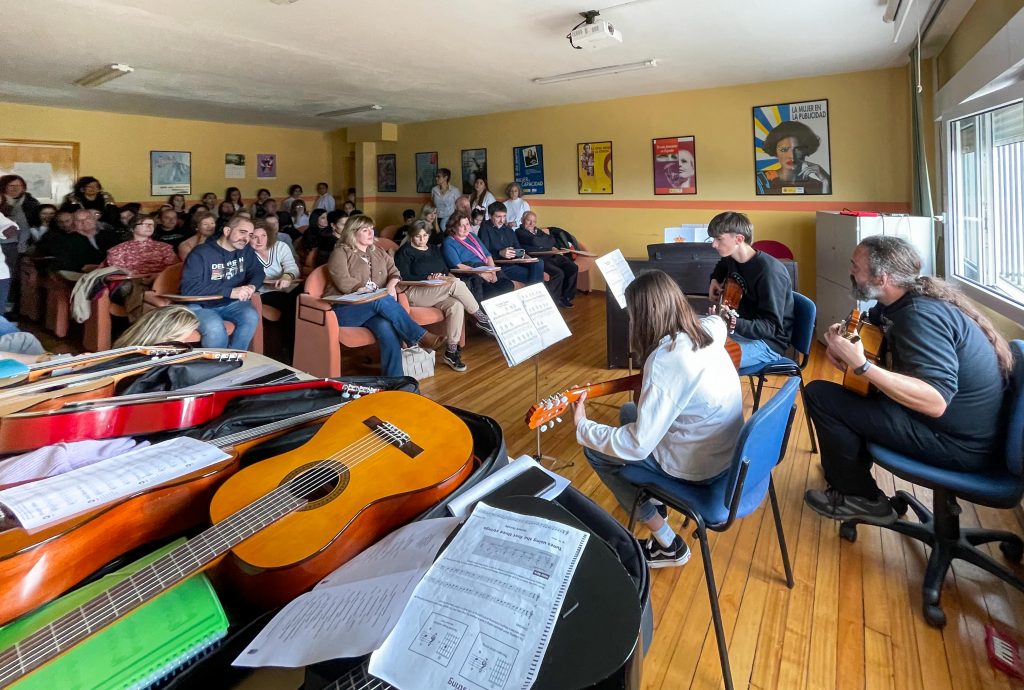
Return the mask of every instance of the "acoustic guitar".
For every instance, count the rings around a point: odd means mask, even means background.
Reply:
[[[224,575],[266,609],[293,598],[381,537],[446,497],[472,472],[472,437],[467,426],[450,411],[416,394],[393,391],[360,398],[333,415],[311,440],[297,449],[239,471],[216,491],[210,508],[214,525],[113,587],[7,649],[0,650],[0,689],[8,686],[141,605],[210,566],[230,552]]]
[[[883,338],[883,334],[880,328],[865,321],[863,313],[855,306],[848,318],[842,322],[840,333],[843,337],[852,342],[861,342],[864,348],[864,353],[867,360],[874,364],[879,363]],[[864,377],[856,375],[850,367],[845,369],[842,383],[843,387],[865,397],[873,388],[872,384]]]
[[[125,347],[94,353],[87,353],[70,357],[58,357],[29,365],[27,376],[15,385],[25,382],[33,382],[45,378],[64,375],[74,373],[81,369],[132,356],[156,357],[177,354],[187,351],[189,347],[169,345],[165,346]]]
[[[226,436],[211,442],[232,456],[228,460],[127,498],[121,501],[32,532],[26,530],[0,505],[0,616],[0,626],[56,597],[114,559],[142,545],[198,527],[203,521],[215,489],[238,469],[240,456],[254,446],[295,429],[321,421],[339,409],[340,404]]]
[[[743,296],[743,291],[738,281],[731,277],[727,277],[715,306],[715,313],[723,318],[730,328],[729,332],[731,333],[734,320],[739,317],[738,309]]]

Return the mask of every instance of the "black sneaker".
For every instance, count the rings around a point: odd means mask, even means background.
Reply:
[[[454,370],[457,372],[464,372],[467,370],[467,366],[462,362],[459,351],[446,350],[443,356],[443,361],[447,364]]]
[[[492,325],[489,321],[480,321],[475,321],[477,327],[488,335],[492,336],[496,335]]]
[[[805,502],[816,512],[827,518],[844,521],[856,519],[868,523],[880,525],[889,525],[895,522],[899,517],[886,496],[882,495],[872,500],[864,497],[843,494],[833,487],[829,487],[824,491],[810,490],[805,493]]]
[[[575,307],[572,301],[564,299],[559,301],[558,306],[565,309],[571,309]]]
[[[689,547],[680,535],[676,535],[671,547],[662,547],[653,536],[640,545],[650,568],[654,569],[668,567],[680,566],[686,563],[690,558],[691,553]]]

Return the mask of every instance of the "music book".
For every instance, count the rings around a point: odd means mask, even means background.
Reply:
[[[157,296],[176,302],[189,303],[194,302],[213,301],[223,299],[221,295],[192,295],[170,294],[161,294]]]
[[[383,297],[388,294],[386,289],[378,289],[378,290],[367,292],[359,292],[342,295],[337,295],[321,297],[325,301],[340,304],[361,304],[373,301]]]
[[[608,288],[621,308],[626,308],[624,289],[636,278],[620,250],[617,249],[596,259],[595,263],[601,271]]]
[[[19,681],[18,690],[98,690],[102,688],[146,688],[167,677],[200,656],[226,635],[229,625],[227,617],[208,579],[199,573],[143,605]],[[181,539],[117,571],[61,597],[0,630],[0,648],[7,648],[117,584],[182,543]]]
[[[538,283],[483,301],[481,305],[491,321],[500,347],[510,367],[515,366],[557,342],[570,336],[569,329],[543,284]]]

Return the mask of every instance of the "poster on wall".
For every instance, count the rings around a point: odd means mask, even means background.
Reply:
[[[474,190],[474,184],[477,178],[487,179],[487,150],[485,149],[465,149],[461,151],[462,173],[462,190],[464,194],[472,194]]]
[[[377,190],[380,192],[397,192],[396,154],[381,154],[377,156]]]
[[[827,195],[832,193],[829,136],[828,103],[826,99],[755,107],[753,109],[755,177],[757,195],[797,194],[802,195]]]
[[[246,158],[245,154],[237,153],[225,153],[225,178],[232,179],[245,179],[245,168]]]
[[[514,180],[520,185],[523,194],[537,195],[545,193],[544,169],[543,164],[543,146],[538,144],[513,148]]]
[[[53,192],[54,182],[54,175],[52,163],[47,162],[16,162],[12,170],[13,174],[19,175],[25,180],[28,193],[40,201],[48,203],[54,201],[56,197]]]
[[[151,195],[156,196],[175,194],[191,194],[191,153],[180,151],[150,151]]]
[[[578,180],[578,194],[613,194],[612,153],[612,141],[603,142],[587,142],[577,144]]]
[[[429,194],[433,187],[438,166],[438,154],[435,150],[434,152],[420,152],[415,154],[416,184],[416,192]]]
[[[695,139],[692,135],[680,137],[656,138],[652,142],[654,194],[659,195],[686,194],[696,194],[697,187],[695,151]]]
[[[257,154],[257,167],[256,176],[260,179],[276,179],[277,175],[277,170],[276,165],[277,161],[276,154],[262,154]]]

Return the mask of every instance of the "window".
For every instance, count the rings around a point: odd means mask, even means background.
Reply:
[[[1024,103],[1018,102],[950,121],[950,146],[949,229],[950,272],[959,280],[997,297],[1024,307]]]

